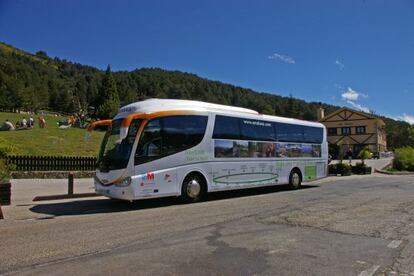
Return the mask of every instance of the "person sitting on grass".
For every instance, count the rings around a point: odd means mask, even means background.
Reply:
[[[6,120],[0,128],[0,131],[6,131],[15,130],[15,128],[11,122],[7,119]]]
[[[22,128],[27,128],[27,121],[25,117],[23,117],[21,125]]]
[[[34,126],[34,120],[32,114],[29,119],[29,120],[28,124],[29,128],[33,128]]]

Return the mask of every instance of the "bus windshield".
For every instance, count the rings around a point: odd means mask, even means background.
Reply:
[[[101,172],[107,172],[110,170],[114,170],[126,168],[137,133],[142,120],[137,119],[132,121],[129,127],[127,136],[124,140],[120,138],[120,132],[121,124],[123,119],[113,120],[111,125],[108,129],[103,139],[99,155],[97,164],[98,168]]]

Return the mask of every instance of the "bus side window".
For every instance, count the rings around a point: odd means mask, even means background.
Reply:
[[[303,142],[303,126],[299,125],[290,124],[282,123],[275,123],[276,130],[277,136],[277,140],[283,142]]]
[[[269,122],[256,120],[246,119],[239,119],[240,122],[242,139],[245,140],[269,141],[276,141],[275,133],[273,123]]]
[[[195,146],[201,142],[204,136],[208,119],[207,116],[187,115],[180,115],[176,116],[170,116],[152,120],[145,126],[135,154],[135,165],[147,162],[166,156],[188,149]]]
[[[207,116],[172,116],[163,118],[162,128],[163,146],[162,150],[164,155],[168,155],[187,149],[196,145],[201,142],[205,132],[207,121]]]
[[[135,158],[142,158],[144,162],[148,161],[160,155],[161,155],[161,148],[162,144],[161,133],[161,124],[160,119],[155,119],[148,122],[144,129],[142,134],[135,154]]]
[[[143,120],[138,119],[134,119],[136,120],[133,120],[129,127],[128,134],[126,140],[128,144],[133,144],[135,140],[139,127],[142,121]]]
[[[310,143],[314,143],[321,144],[323,141],[323,128],[317,127],[304,126],[304,142]]]
[[[218,115],[216,115],[215,123],[213,133],[213,138],[216,139],[231,139],[238,140],[242,139],[241,136],[240,129],[239,118],[230,117]]]

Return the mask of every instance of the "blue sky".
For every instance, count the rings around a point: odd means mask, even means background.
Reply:
[[[374,111],[379,114],[414,122],[414,0],[380,0],[248,1],[227,1],[223,0],[193,1],[112,1],[94,0],[46,1],[0,0],[0,40],[30,52],[44,50],[52,57],[56,56],[103,69],[110,63],[114,70],[130,70],[143,67],[157,67],[194,73],[203,77],[275,94],[300,98],[309,101],[317,101]]]

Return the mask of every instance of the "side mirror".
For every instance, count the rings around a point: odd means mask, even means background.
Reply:
[[[90,123],[88,127],[84,138],[86,140],[84,141],[89,141],[91,139],[92,135],[92,131],[96,129],[97,128],[107,127],[112,124],[112,120],[99,120],[101,121],[96,121],[92,123]]]
[[[113,120],[101,120],[93,122],[87,127],[87,131],[89,132],[91,132],[96,128],[102,126],[107,126],[111,125],[112,121]]]

